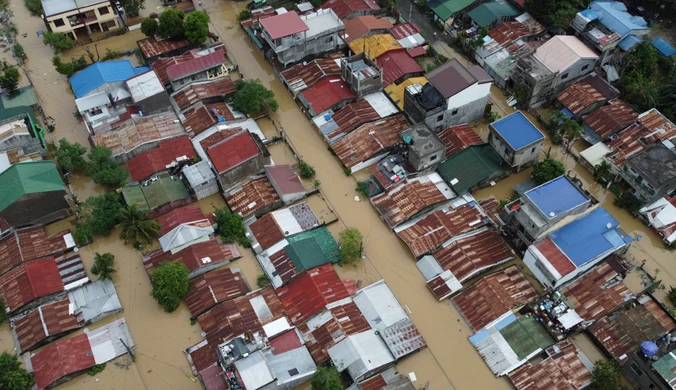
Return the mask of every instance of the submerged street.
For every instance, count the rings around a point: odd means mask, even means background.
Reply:
[[[338,159],[327,150],[327,144],[297,106],[292,96],[239,25],[235,17],[247,4],[228,0],[203,0],[203,5],[211,19],[211,31],[217,33],[245,77],[258,80],[273,91],[280,108],[270,119],[284,130],[290,143],[303,160],[315,168],[323,197],[340,220],[329,227],[335,238],[344,227],[357,227],[364,236],[364,260],[355,268],[336,268],[342,279],[352,278],[363,286],[384,279],[404,306],[427,343],[427,348],[405,359],[396,366],[401,374],[416,373],[415,387],[433,389],[510,389],[506,379],[495,377],[469,342],[470,330],[449,300],[438,302],[428,289],[408,248],[390,229],[367,200],[355,201],[357,181],[368,177],[368,172],[361,171],[350,177],[345,175]],[[150,295],[150,281],[141,262],[142,253],[119,239],[116,230],[109,238],[96,237],[95,242],[79,250],[87,269],[91,267],[95,253],[109,252],[115,255],[117,272],[113,277],[124,311],[94,325],[96,327],[123,317],[127,320],[137,347],[135,364],[122,357],[109,364],[105,371],[93,377],[82,375],[62,385],[58,389],[200,389],[200,383],[193,380],[183,351],[202,339],[200,325],[191,325],[189,313],[184,303],[174,313],[166,314]],[[51,61],[54,52],[35,34],[45,26],[39,18],[30,16],[21,1],[13,0],[11,6],[19,33],[17,39],[23,46],[29,58],[25,66],[32,81],[45,114],[53,119],[56,130],[47,136],[56,143],[62,137],[89,147],[86,128],[72,116],[75,109],[74,99],[66,78],[55,71]],[[665,249],[659,236],[624,210],[613,205],[614,195],[594,181],[590,173],[559,146],[550,146],[548,142],[543,151],[566,165],[571,175],[578,177],[629,234],[635,238],[627,256],[636,266],[646,260],[646,270],[661,280],[667,288],[676,284],[676,263],[674,254]],[[512,187],[529,178],[529,170],[512,176],[473,194],[477,200],[493,196],[500,200],[512,196]],[[262,271],[251,251],[240,247],[243,257],[226,267],[241,268],[250,286],[256,288],[256,278]],[[72,177],[71,188],[80,201],[106,191],[85,177]],[[137,29],[114,39],[117,50],[132,50],[144,35]],[[514,111],[496,86],[490,97],[495,111],[504,116]],[[203,212],[210,212],[225,205],[223,198],[217,194],[198,202]],[[0,348],[11,351],[15,346],[8,324],[0,326]],[[294,162],[288,147],[276,145],[272,151],[274,162]],[[590,358],[600,358],[602,354],[583,336],[578,336],[581,347]],[[48,226],[48,235],[73,227],[68,219]],[[146,1],[144,13],[157,12],[158,0]],[[487,126],[481,122],[475,128],[482,138],[487,139]],[[529,272],[518,259],[505,265],[518,264],[524,273]],[[661,300],[665,300],[665,292],[658,290],[655,295]],[[574,150],[585,148],[583,140],[579,140]],[[104,47],[108,42],[102,40],[99,50]],[[83,333],[81,329],[68,337]]]

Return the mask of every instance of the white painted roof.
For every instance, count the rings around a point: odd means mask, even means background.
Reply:
[[[382,280],[360,290],[354,295],[353,300],[373,329],[382,330],[400,321],[409,318],[384,280]]]
[[[273,376],[269,368],[263,355],[262,351],[257,351],[243,359],[236,361],[234,365],[235,365],[244,385],[245,389],[255,390],[260,388],[274,380]]]
[[[110,104],[110,100],[106,91],[102,91],[97,93],[80,98],[75,100],[75,102],[79,112],[82,113],[93,108],[104,106]]]
[[[109,4],[109,2],[105,0],[42,0],[42,5],[44,12],[45,16],[49,16],[69,11],[74,10],[79,7],[81,8],[100,3],[105,3]]]
[[[141,74],[126,81],[127,86],[134,102],[136,103],[165,91],[164,87],[158,77],[154,70],[152,70],[145,73]]]
[[[579,154],[593,167],[600,164],[605,160],[604,156],[611,152],[611,149],[607,147],[604,143],[598,141],[598,143],[586,149]]]
[[[274,218],[283,233],[287,235],[291,235],[302,232],[303,230],[301,226],[289,208],[286,208],[271,212]]]
[[[127,347],[132,350],[135,348],[135,344],[131,336],[131,334],[124,317],[92,331],[87,334],[96,364],[101,364],[110,361],[117,357],[127,353]]]
[[[378,92],[365,96],[364,98],[373,108],[378,114],[382,118],[384,118],[399,112],[399,110],[383,92]]]
[[[596,54],[576,37],[572,36],[556,35],[537,49],[533,56],[553,73],[563,72],[576,62],[582,58],[595,59],[599,58]]]
[[[335,366],[340,370],[348,369],[351,377],[356,380],[369,371],[389,364],[393,362],[394,358],[388,349],[386,344],[380,336],[376,335],[374,329],[369,330],[350,336],[340,342],[329,349],[328,352]]]

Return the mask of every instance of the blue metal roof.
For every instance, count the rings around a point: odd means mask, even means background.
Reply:
[[[564,107],[564,108],[560,110],[563,115],[567,118],[572,118],[574,115],[569,109]]]
[[[544,135],[525,117],[521,111],[518,111],[510,115],[491,124],[491,125],[514,150],[518,150],[526,146],[539,140],[544,139]]]
[[[668,57],[673,55],[676,54],[676,49],[675,49],[668,43],[663,39],[661,38],[657,38],[653,40],[652,39],[651,43],[654,47],[664,55]]]
[[[587,202],[587,198],[565,175],[554,179],[524,193],[538,209],[549,219],[553,218]]]
[[[633,34],[629,34],[617,44],[619,48],[624,51],[627,51],[631,49],[638,44],[642,42],[642,39],[637,36]]]
[[[601,207],[559,229],[548,236],[570,260],[578,267],[583,265],[602,254],[621,247],[627,243],[616,229],[620,224],[604,209]]]
[[[108,82],[118,82],[126,80],[136,75],[150,70],[150,67],[140,67],[134,68],[131,64],[129,60],[119,60],[115,61],[98,62],[91,65],[68,79],[70,83],[76,98],[81,98],[91,91]]]
[[[580,12],[584,17],[591,21],[598,19],[598,17],[591,9],[587,9]]]
[[[590,7],[598,17],[600,22],[607,28],[623,37],[628,34],[633,30],[643,30],[648,29],[646,20],[639,16],[634,16],[627,12],[626,6],[620,2],[601,2],[597,1],[592,3]]]

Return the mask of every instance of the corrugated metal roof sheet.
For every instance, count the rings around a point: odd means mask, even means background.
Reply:
[[[281,200],[279,196],[272,185],[266,177],[253,178],[242,185],[229,190],[225,195],[225,199],[231,211],[246,218],[256,213],[264,207],[271,206],[279,203],[278,207],[282,205]]]
[[[169,67],[189,61],[196,57],[190,52],[183,54],[183,55],[165,58],[160,58],[151,64],[152,69],[156,72],[160,80],[164,84],[169,84],[169,79],[167,74],[167,70]]]
[[[560,291],[572,305],[573,309],[586,321],[595,321],[621,305],[627,299],[633,296],[631,292],[623,282],[623,277],[616,272],[605,260],[588,273]]]
[[[269,248],[280,241],[284,239],[285,235],[276,221],[273,213],[268,213],[263,216],[250,225],[248,225],[255,239],[263,251]]]
[[[413,254],[417,258],[433,250],[452,237],[480,228],[486,224],[485,216],[477,206],[468,204],[454,209],[449,206],[433,212],[409,225],[398,228],[397,235],[406,243]]]
[[[618,99],[605,106],[598,108],[583,119],[583,122],[588,126],[603,140],[618,132],[635,121],[638,116],[637,112],[622,100]]]
[[[312,87],[318,81],[327,76],[337,76],[341,74],[341,67],[338,59],[330,58],[315,59],[307,64],[298,64],[280,73],[282,78],[293,92],[296,93],[306,88]]]
[[[426,175],[408,179],[392,188],[387,192],[373,197],[370,201],[389,226],[393,228],[427,209],[456,196],[451,189],[446,185],[437,173],[433,173]]]
[[[661,113],[655,108],[640,114],[638,117],[637,122],[643,125],[649,131],[649,135],[646,135],[645,140],[648,143],[653,143],[657,141],[669,140],[676,137],[676,125],[675,125]]]
[[[404,81],[398,85],[395,84],[391,84],[384,89],[387,94],[392,101],[398,106],[401,111],[404,107],[404,91],[408,86],[420,83],[422,86],[428,83],[427,77],[413,77]]]
[[[642,342],[648,340],[655,340],[676,328],[676,324],[651,298],[644,296],[637,301],[634,307],[628,310],[622,309],[610,316],[603,317],[590,326],[589,330],[596,339],[613,358],[622,366],[628,361],[627,354],[639,349]],[[657,313],[659,317],[663,319],[663,324],[657,319],[653,311]]]
[[[209,148],[207,152],[216,170],[219,174],[227,171],[232,168],[241,164],[255,157],[261,153],[251,134],[247,131],[243,131],[238,134],[229,138],[218,144]]]
[[[43,226],[39,227],[34,227],[7,232],[7,235],[0,242],[0,275],[18,265],[22,262],[38,258],[62,253],[73,247],[74,243],[69,229],[58,233],[48,237]]]
[[[516,307],[527,304],[538,297],[537,292],[515,265],[483,278],[453,298],[453,302],[473,330],[479,330],[498,318],[507,311],[512,310]]]
[[[202,100],[207,99],[223,98],[236,92],[236,87],[233,81],[228,76],[210,81],[194,83],[191,84],[171,95],[181,111]]]
[[[466,89],[479,81],[472,73],[468,71],[468,68],[463,65],[456,59],[451,59],[442,65],[427,73],[426,76],[430,83],[447,99]]]
[[[547,238],[534,245],[537,249],[557,271],[562,277],[573,271],[576,267],[573,263],[554,243],[548,236]]]
[[[147,143],[158,141],[175,137],[185,134],[184,129],[175,113],[171,112],[135,118],[130,119],[115,130],[99,134],[94,134],[94,141],[96,145],[104,146],[112,150],[113,157],[114,156],[129,152]]]
[[[400,142],[399,133],[411,126],[403,115],[400,114],[385,118],[379,121],[366,124],[332,144],[332,148],[342,162],[347,168],[351,168],[362,162],[371,158],[393,146]]]
[[[327,110],[344,101],[354,99],[355,95],[347,83],[341,77],[326,77],[299,93],[308,104],[307,108],[311,116],[315,116]]]
[[[213,215],[210,213],[205,215],[203,213],[198,205],[188,205],[174,209],[169,212],[158,217],[157,220],[161,227],[160,236],[163,236],[175,229],[177,227],[183,224],[189,224],[193,226],[203,227],[207,227],[211,226],[215,223]]]
[[[329,121],[325,120],[324,116],[314,119],[315,124],[319,125],[320,120],[326,122],[318,127],[331,144],[338,139],[351,132],[355,129],[364,124],[381,118],[373,107],[365,99],[361,99],[353,103],[348,104],[334,113]]]
[[[502,167],[503,160],[491,145],[485,143],[478,145],[472,145],[468,147],[446,160],[437,167],[437,171],[456,193],[460,194],[469,193],[474,189],[488,185],[490,180],[504,176],[507,170]]]
[[[235,245],[225,244],[221,244],[217,239],[213,238],[207,241],[194,244],[173,254],[168,252],[164,252],[160,249],[153,252],[143,258],[143,263],[146,270],[149,273],[163,261],[182,261],[191,272],[205,266],[211,266],[217,263],[231,261],[242,256]]]
[[[399,50],[392,50],[385,53],[375,59],[375,63],[382,69],[383,75],[383,88],[391,84],[397,80],[408,75],[415,76],[415,75],[422,76],[423,70],[413,58],[407,53],[405,49]]]
[[[53,257],[49,257],[22,264],[3,275],[0,279],[0,296],[3,300],[7,308],[10,312],[14,312],[35,299],[64,290],[64,283],[58,269],[56,262]]]
[[[190,42],[186,39],[180,40],[158,40],[154,37],[150,37],[136,42],[146,58],[151,58],[183,48],[187,48],[190,46]]]
[[[348,44],[353,41],[364,36],[365,35],[374,30],[382,30],[389,29],[393,27],[392,23],[386,18],[377,18],[372,15],[363,15],[348,19],[344,19],[345,31],[346,36],[345,40]]]
[[[328,0],[322,4],[322,8],[331,8],[338,17],[338,18],[343,19],[355,12],[370,13],[380,10],[380,7],[372,0]]]
[[[287,164],[281,165],[271,165],[265,166],[265,171],[266,175],[270,181],[281,194],[282,195],[290,195],[294,194],[305,193],[306,191],[299,176],[292,170],[291,166]]]
[[[519,39],[538,35],[546,31],[545,27],[527,14],[521,16],[527,15],[530,17],[522,21],[508,21],[500,24],[489,31],[488,36],[494,39],[499,45],[504,47]]]
[[[405,319],[382,330],[380,333],[388,348],[396,360],[400,359],[427,346],[426,343],[413,323],[410,319]]]
[[[348,297],[348,292],[343,283],[338,276],[331,264],[327,264],[311,270],[301,275],[286,285],[276,290],[277,294],[288,314],[291,320],[295,324],[299,324],[306,320],[319,311],[328,304]]]
[[[369,58],[376,58],[389,51],[402,48],[401,44],[390,34],[378,34],[371,36],[357,39],[349,44],[350,49],[356,54],[360,54],[366,52]]]
[[[446,152],[445,156],[447,159],[462,151],[469,146],[473,145],[477,145],[485,143],[475,131],[468,125],[461,125],[457,126],[452,126],[441,131],[437,134],[439,138],[446,146]]]
[[[184,298],[193,318],[198,316],[211,308],[221,302],[233,299],[245,295],[251,291],[244,276],[239,268],[226,268],[209,272],[194,279],[190,282],[190,286],[188,292]]]
[[[494,223],[500,225],[502,222],[499,215],[501,209],[498,200],[493,196],[483,199],[479,200],[478,203],[486,215],[492,219]]]
[[[329,353],[334,364],[336,366],[343,371],[347,369],[352,380],[361,380],[368,372],[383,368],[393,364],[395,360],[382,338],[373,330],[369,330],[348,337],[337,344],[330,348]]]
[[[74,374],[94,366],[96,363],[87,334],[82,334],[72,338],[59,341],[50,345],[46,348],[30,358],[32,369],[35,374],[35,378],[37,389],[44,389],[61,378],[70,374]]]
[[[210,104],[205,104],[201,102],[185,110],[182,114],[183,121],[182,122],[189,136],[193,137],[203,132],[209,128],[219,123],[219,117],[228,122],[237,119],[230,109],[229,106],[222,102]]]
[[[222,49],[218,49],[205,55],[195,57],[189,60],[167,67],[166,72],[168,79],[173,81],[197,72],[201,72],[215,67],[226,62],[225,51]]]
[[[71,313],[69,309],[70,303],[69,297],[65,297],[59,301],[41,306],[24,316],[13,319],[13,325],[12,330],[15,334],[18,342],[18,350],[20,354],[38,347],[46,342],[48,337],[59,337],[77,329],[84,325],[84,320],[75,313]]]
[[[167,169],[167,166],[176,162],[178,158],[186,157],[188,159],[192,159],[197,156],[192,144],[186,135],[160,142],[158,147],[144,152],[129,160],[128,167],[134,181],[140,181],[157,172]]]
[[[623,167],[627,159],[639,153],[645,149],[646,145],[640,140],[645,137],[646,137],[650,134],[649,130],[639,123],[636,123],[631,125],[619,133],[617,138],[611,141],[608,146],[612,150],[606,157],[618,167]]]
[[[591,85],[583,81],[581,81],[572,85],[561,92],[557,95],[557,99],[562,105],[570,110],[575,115],[595,103],[601,102],[607,99]]]
[[[305,31],[310,29],[297,13],[296,11],[288,12],[268,17],[260,20],[261,26],[265,29],[272,39],[276,39],[288,36]]]

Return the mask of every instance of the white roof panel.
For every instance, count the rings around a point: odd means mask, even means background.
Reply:
[[[272,214],[281,230],[285,235],[292,235],[304,231],[289,208],[282,209],[272,212]]]
[[[84,112],[93,108],[104,106],[110,104],[110,100],[108,96],[106,91],[102,91],[97,93],[74,100],[79,112]]]
[[[355,294],[354,301],[371,326],[376,329],[382,330],[404,319],[409,319],[403,308],[385,282],[382,280],[362,289]]]
[[[132,98],[134,102],[139,102],[165,91],[164,86],[157,76],[156,71],[151,70],[130,79],[126,81],[127,87],[128,87]]]
[[[274,380],[273,376],[269,368],[261,351],[257,351],[247,357],[239,360],[234,363],[241,378],[245,388],[249,390],[255,390],[260,388]]]
[[[399,110],[383,92],[378,92],[365,96],[364,98],[373,108],[378,114],[382,118],[384,118],[399,112]]]

